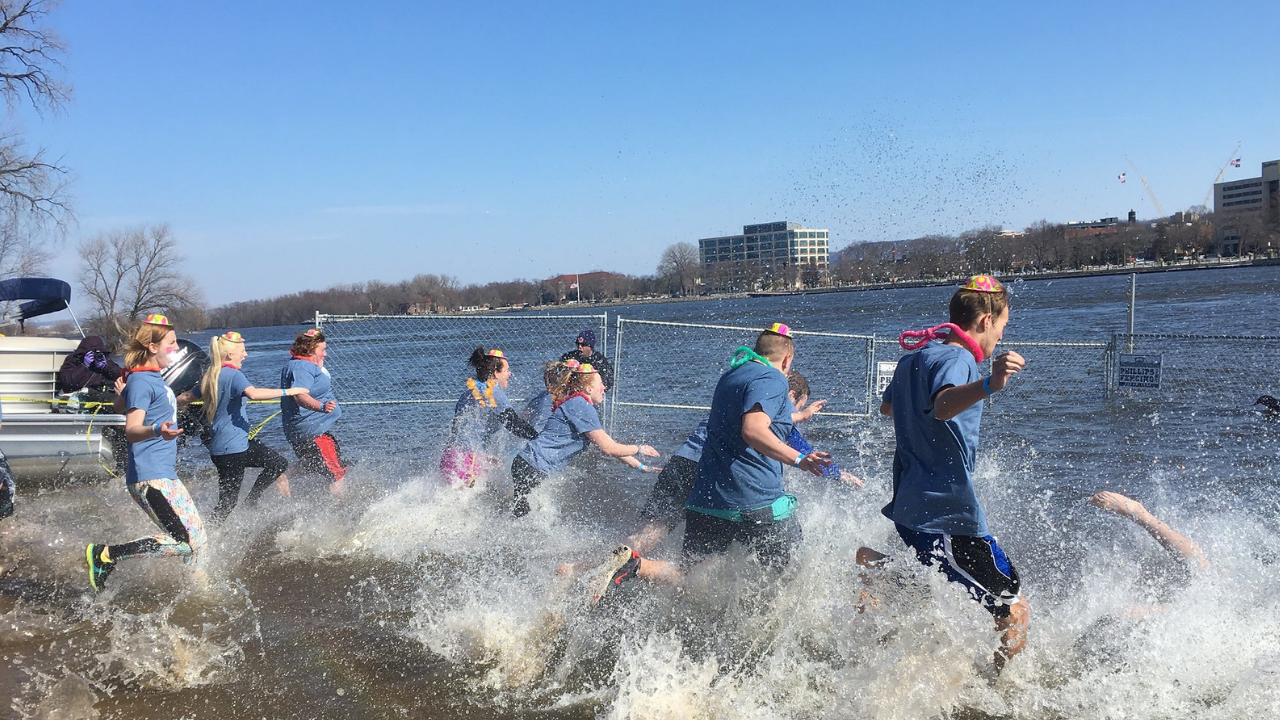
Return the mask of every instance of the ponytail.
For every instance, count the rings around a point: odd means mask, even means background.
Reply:
[[[210,340],[209,352],[211,363],[201,382],[201,396],[204,403],[204,413],[209,424],[212,425],[218,404],[218,384],[221,369],[227,355],[225,345],[230,343],[219,336],[215,336]]]

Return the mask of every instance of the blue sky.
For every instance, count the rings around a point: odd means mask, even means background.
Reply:
[[[1156,213],[1124,156],[1138,164],[1167,212],[1199,204],[1236,141],[1244,163],[1225,178],[1256,176],[1260,162],[1280,157],[1280,82],[1275,45],[1280,3],[1245,1],[1221,11],[1211,3],[818,3],[508,3],[138,2],[68,0],[51,20],[68,45],[66,72],[75,96],[62,115],[19,114],[25,132],[73,170],[77,223],[52,271],[66,278],[76,273],[75,243],[101,232],[143,223],[170,222],[208,301],[215,304],[372,279],[395,281],[428,271],[479,282],[598,269],[649,274],[668,243],[737,232],[742,224],[787,219],[831,230],[832,245],[956,232],[989,223],[1018,228],[1042,218],[1057,221]]]

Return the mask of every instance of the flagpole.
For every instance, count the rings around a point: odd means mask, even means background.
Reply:
[[[580,278],[579,274],[575,272],[575,287],[577,291],[577,302],[580,303],[581,299]]]

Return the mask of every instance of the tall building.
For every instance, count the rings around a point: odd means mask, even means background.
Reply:
[[[829,231],[825,229],[809,229],[798,223],[782,221],[761,224],[745,225],[741,235],[699,239],[699,254],[704,278],[723,278],[727,283],[741,286],[766,278],[783,285],[795,285],[806,281],[802,276],[805,270],[825,273],[828,266],[828,249]]]
[[[1251,229],[1269,228],[1280,230],[1280,159],[1262,163],[1260,177],[1214,184],[1215,227],[1221,255],[1226,256],[1240,255],[1242,251],[1242,242],[1246,240]]]

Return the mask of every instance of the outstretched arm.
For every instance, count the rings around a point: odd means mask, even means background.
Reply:
[[[626,445],[616,442],[605,430],[598,429],[584,433],[588,440],[597,446],[604,454],[615,457],[621,457],[639,454],[648,457],[660,457],[659,453],[649,445]]]
[[[1122,494],[1109,491],[1102,491],[1091,497],[1089,502],[1095,506],[1130,519],[1141,526],[1168,551],[1177,555],[1188,563],[1199,568],[1206,568],[1210,564],[1200,547],[1193,541],[1176,531],[1151,513],[1139,502]]]

